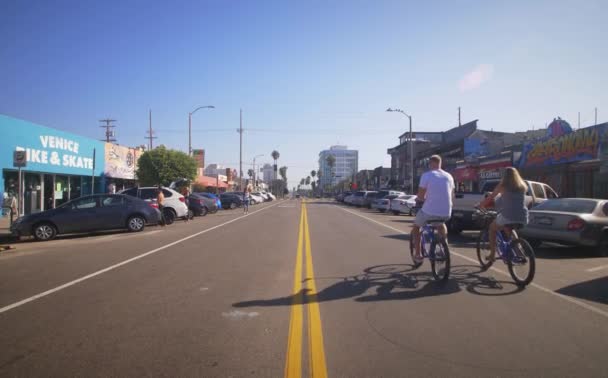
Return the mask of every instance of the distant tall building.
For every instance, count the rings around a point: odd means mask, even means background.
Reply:
[[[261,170],[263,174],[263,181],[267,183],[268,184],[270,184],[274,178],[274,172],[273,167],[271,164],[265,163],[261,169]]]
[[[331,146],[329,150],[324,150],[319,153],[319,170],[321,171],[320,184],[321,188],[325,188],[326,186],[331,184],[332,186],[347,178],[351,177],[358,172],[358,150],[348,150],[347,146],[334,145],[336,146]],[[335,158],[335,163],[332,170],[327,163],[327,157],[332,154]]]

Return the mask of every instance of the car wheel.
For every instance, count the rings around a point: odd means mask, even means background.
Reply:
[[[202,207],[200,212],[200,216],[206,216],[209,212],[208,208],[206,207]]]
[[[232,202],[230,205],[230,209],[234,210],[237,206],[236,203]]]
[[[33,232],[35,239],[39,241],[45,241],[52,240],[57,234],[57,230],[55,226],[50,223],[43,222],[39,224],[34,227]]]
[[[602,240],[600,242],[597,249],[598,255],[602,257],[608,257],[608,235],[606,236],[604,236]]]
[[[384,209],[379,209],[378,208],[379,212],[383,213],[387,211]]]
[[[401,213],[398,211],[394,210],[391,212],[395,215],[399,215]]]
[[[192,209],[188,209],[187,218],[189,220],[190,220],[194,219],[195,215],[197,215],[195,211]]]
[[[144,230],[145,226],[145,220],[142,216],[138,215],[134,215],[129,218],[127,222],[127,227],[128,231],[133,232],[139,232]]]
[[[163,213],[165,220],[165,224],[167,225],[171,225],[175,220],[177,216],[177,215],[174,210],[169,208],[165,208],[164,210],[163,208]]]

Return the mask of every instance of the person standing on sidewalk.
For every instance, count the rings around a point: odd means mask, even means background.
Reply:
[[[164,213],[164,202],[165,198],[162,189],[163,188],[159,185],[157,189],[157,199],[156,197],[158,208],[161,214],[160,219],[160,225],[164,227],[166,225],[166,221]]]
[[[244,192],[243,197],[243,204],[244,214],[248,214],[249,206],[249,205],[251,198],[250,194],[251,188],[249,187],[247,187]]]

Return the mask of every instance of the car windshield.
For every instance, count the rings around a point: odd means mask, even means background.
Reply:
[[[563,198],[561,199],[555,199],[547,200],[534,207],[533,210],[554,211],[563,212],[578,213],[582,214],[591,213],[595,210],[599,201],[587,199],[579,199]]]

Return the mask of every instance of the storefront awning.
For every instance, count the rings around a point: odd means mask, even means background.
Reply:
[[[196,180],[196,182],[202,185],[207,187],[211,187],[228,188],[228,184],[214,177],[204,176],[198,176]]]

